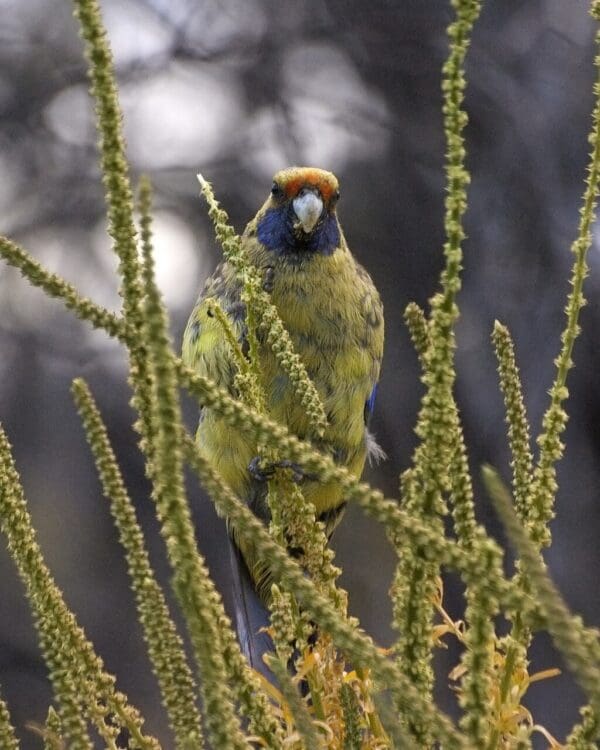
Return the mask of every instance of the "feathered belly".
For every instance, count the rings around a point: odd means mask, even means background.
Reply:
[[[321,446],[330,452],[337,462],[346,465],[354,461],[358,452],[362,453],[365,442],[364,408],[371,389],[372,367],[372,358],[369,353],[349,341],[337,340],[335,344],[312,339],[309,344],[304,337],[294,335],[293,329],[291,333],[294,345],[306,368],[308,375],[315,385],[325,409],[328,425]],[[264,370],[271,412],[274,418],[287,425],[289,429],[301,438],[309,438],[312,432],[305,407],[301,404],[296,390],[273,356],[265,352]]]

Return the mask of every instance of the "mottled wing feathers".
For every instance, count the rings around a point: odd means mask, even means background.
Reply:
[[[359,263],[355,262],[357,274],[365,289],[361,302],[366,332],[365,337],[365,345],[371,353],[373,358],[373,364],[371,382],[371,389],[364,403],[363,418],[365,429],[365,440],[369,464],[377,463],[386,458],[386,454],[376,441],[375,437],[368,429],[375,406],[381,363],[383,355],[383,307],[378,293],[368,273]]]
[[[241,299],[241,285],[227,263],[221,263],[212,276],[208,278],[189,319],[183,336],[182,354],[184,362],[199,373],[213,379],[219,385],[231,391],[235,373],[233,359],[224,335],[221,323],[216,319],[211,307],[211,301],[217,301],[229,319],[238,337],[242,350],[245,349],[246,328],[245,323],[245,306]]]
[[[360,304],[365,330],[363,345],[371,354],[373,364],[372,368],[370,388],[364,404],[364,421],[367,426],[374,409],[381,363],[383,355],[383,307],[378,293],[368,273],[356,260],[354,263],[356,271],[362,290]]]

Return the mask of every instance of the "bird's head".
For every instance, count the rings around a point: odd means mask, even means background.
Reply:
[[[270,195],[257,217],[257,237],[266,248],[280,255],[290,255],[301,257],[307,254],[318,253],[330,256],[340,244],[340,230],[336,215],[335,208],[339,195],[339,187],[337,179],[332,173],[316,168],[291,167],[275,174]]]

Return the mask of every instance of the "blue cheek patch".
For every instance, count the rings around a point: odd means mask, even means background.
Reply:
[[[297,254],[305,252],[329,255],[340,245],[340,232],[337,220],[334,215],[328,214],[311,235],[304,239],[297,237],[293,227],[293,217],[290,207],[283,206],[279,208],[272,208],[267,210],[257,226],[257,238],[266,248],[278,254],[292,253]]]
[[[324,221],[322,226],[317,233],[319,237],[317,251],[325,255],[331,254],[340,245],[340,232],[338,223],[336,217],[330,214]]]
[[[288,211],[284,207],[267,210],[257,227],[257,237],[260,242],[270,250],[280,253],[285,251],[285,249],[294,244],[294,238],[293,227],[291,219],[288,215]]]

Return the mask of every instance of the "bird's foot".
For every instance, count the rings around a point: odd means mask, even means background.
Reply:
[[[315,481],[317,479],[316,475],[310,473],[304,470],[304,468],[297,463],[289,460],[282,460],[276,463],[277,468],[288,469],[292,471],[292,478],[294,482],[299,483],[305,480]]]
[[[261,462],[261,456],[255,456],[248,466],[248,470],[252,478],[258,482],[265,483],[274,477],[276,466],[272,463],[264,465]]]
[[[265,464],[261,464],[261,457],[255,456],[248,466],[248,470],[253,479],[262,482],[267,482],[273,478],[277,469],[289,469],[292,473],[292,479],[295,483],[299,483],[306,479],[311,480],[316,480],[315,476],[307,472],[298,464],[292,461],[286,459]]]

